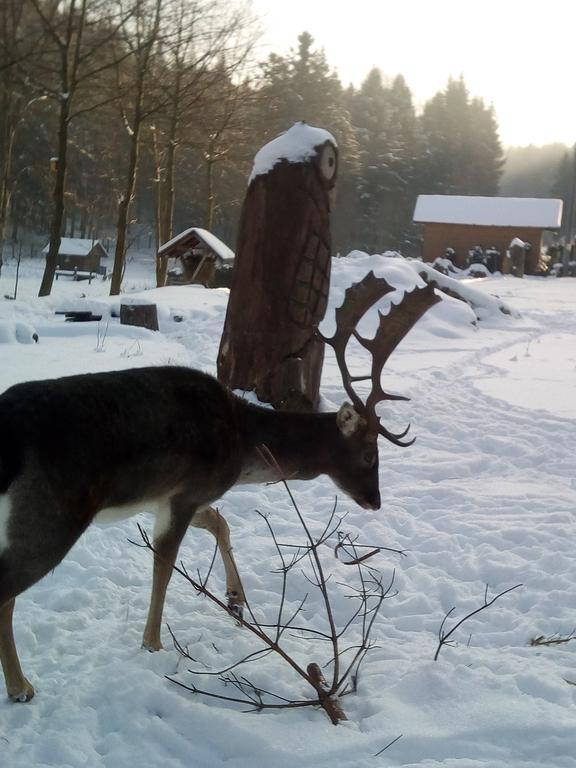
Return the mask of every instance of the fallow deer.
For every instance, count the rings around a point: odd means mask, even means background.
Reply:
[[[190,368],[160,367],[81,375],[15,385],[0,396],[0,655],[9,696],[16,701],[29,701],[35,692],[21,669],[13,637],[12,620],[15,597],[53,570],[92,521],[125,518],[142,509],[155,509],[153,587],[142,645],[152,650],[161,649],[160,631],[164,598],[181,541],[189,525],[206,528],[216,537],[225,566],[231,607],[240,610],[245,597],[231,553],[226,522],[210,505],[236,484],[276,479],[260,448],[265,445],[286,476],[308,480],[325,473],[362,508],[379,509],[378,434],[401,446],[406,433],[393,435],[379,423],[375,404],[389,397],[380,386],[381,369],[394,347],[436,299],[430,287],[413,290],[382,319],[374,341],[360,338],[354,328],[368,307],[393,288],[371,274],[347,291],[345,304],[337,311],[337,330],[333,338],[324,340],[333,346],[353,405],[345,403],[337,413],[287,413],[252,405],[228,391],[215,378]],[[344,350],[352,334],[373,354],[372,391],[365,405],[351,387],[358,378],[349,375],[344,362]]]

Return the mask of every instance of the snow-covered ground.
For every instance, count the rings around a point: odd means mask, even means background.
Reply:
[[[384,424],[396,431],[410,421],[418,442],[406,449],[381,444],[382,509],[372,513],[340,497],[338,511],[348,513],[343,527],[364,541],[407,551],[405,558],[384,552],[371,561],[388,581],[395,569],[396,595],[386,600],[371,635],[377,645],[363,663],[357,693],[343,699],[349,721],[334,728],[321,710],[297,709],[246,714],[238,706],[194,695],[165,679],[165,674],[190,683],[189,668],[219,670],[254,649],[252,637],[175,575],[168,593],[165,620],[197,662],[182,662],[164,630],[165,651],[151,655],[139,648],[150,588],[151,553],[128,542],[138,537],[136,521],[150,528],[148,515],[105,528],[93,526],[57,569],[16,601],[15,630],[23,667],[36,688],[36,699],[24,706],[0,700],[0,767],[5,768],[215,768],[333,768],[379,766],[467,768],[571,768],[576,765],[576,642],[532,647],[532,637],[568,637],[576,628],[576,472],[576,280],[507,277],[467,283],[479,292],[495,294],[518,315],[484,311],[478,324],[468,306],[451,298],[434,307],[394,353],[384,372],[384,387],[412,398],[382,408]],[[40,277],[38,265],[23,263],[17,302],[0,300],[0,392],[17,381],[139,365],[183,363],[214,372],[228,291],[184,286],[151,291],[153,264],[134,260],[129,266],[125,287],[157,302],[161,328],[160,334],[122,326],[110,313],[120,302],[106,297],[108,283],[57,281],[51,298],[35,299]],[[230,524],[237,562],[253,609],[262,621],[274,619],[280,588],[274,545],[258,512],[268,513],[282,541],[302,542],[303,534],[283,488],[244,486],[228,493],[219,506]],[[358,255],[334,262],[331,309],[340,303],[345,287],[372,268],[403,289],[419,279],[406,261]],[[298,503],[315,534],[322,530],[337,492],[329,480],[291,484]],[[304,698],[310,691],[277,659],[270,657],[245,672],[265,687],[290,698]],[[353,570],[337,563],[328,545],[324,554],[336,620],[342,623],[351,608],[345,583]],[[448,626],[482,605],[487,584],[490,597],[517,584],[524,585],[468,620],[433,662],[442,617],[454,607]],[[190,531],[180,553],[189,570],[207,572],[213,543],[205,532]],[[322,627],[320,599],[298,576],[287,597],[290,606],[310,591],[301,624]],[[334,407],[344,399],[337,369],[329,357],[323,377],[323,407]],[[287,636],[288,647],[300,662],[329,662],[329,649]],[[100,323],[70,324],[54,311],[86,306],[104,315]],[[0,296],[13,293],[14,271],[9,263],[0,277]],[[224,593],[223,568],[217,563],[210,582],[215,592]],[[378,757],[373,756],[401,734],[401,738]],[[367,333],[375,322],[374,314],[363,323]],[[217,689],[217,680],[198,682]],[[351,644],[360,630],[350,628]],[[26,343],[36,331],[40,341]]]

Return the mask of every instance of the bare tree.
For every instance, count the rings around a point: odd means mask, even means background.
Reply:
[[[0,273],[3,265],[3,250],[8,211],[14,183],[13,164],[13,157],[16,132],[22,118],[26,111],[36,100],[30,96],[30,89],[20,82],[18,75],[18,65],[30,58],[37,49],[38,42],[42,35],[32,29],[25,18],[24,7],[19,0],[4,0],[0,5]]]
[[[173,224],[176,189],[176,157],[180,146],[195,147],[197,142],[189,136],[198,137],[200,126],[215,115],[209,104],[230,104],[230,86],[232,77],[238,78],[241,69],[248,60],[256,38],[252,17],[243,6],[215,1],[190,3],[185,0],[173,0],[168,11],[173,26],[177,31],[169,45],[164,45],[159,69],[155,76],[160,77],[166,100],[159,111],[153,130],[157,201],[156,210],[157,248],[173,236]],[[159,260],[157,267],[157,285],[164,285],[166,280],[167,262]],[[213,121],[212,128],[216,136],[222,134],[227,125]],[[211,228],[212,221],[208,216],[207,227]],[[240,92],[242,86],[234,86],[234,90]]]
[[[0,220],[0,274],[3,263],[3,250],[6,216],[9,200],[13,142],[15,130],[15,110],[14,106],[15,94],[12,81],[13,75],[13,69],[10,63],[13,59],[14,54],[12,41],[15,39],[21,16],[21,7],[13,1],[3,3],[0,7],[0,70]]]
[[[205,170],[205,226],[211,231],[221,202],[218,195],[216,173],[217,169],[239,157],[246,146],[250,122],[250,112],[252,105],[258,100],[258,93],[253,90],[248,80],[237,83],[227,74],[223,73],[221,84],[213,98],[199,117],[198,129],[202,158]],[[249,153],[244,151],[244,160],[247,166]]]
[[[97,88],[89,88],[99,76],[114,63],[110,55],[110,43],[131,14],[130,9],[125,15],[108,0],[54,0],[48,3],[37,0],[24,0],[26,8],[34,15],[43,33],[42,46],[35,58],[28,57],[19,65],[20,77],[30,83],[36,96],[44,96],[57,104],[57,131],[56,152],[52,160],[54,174],[49,246],[44,273],[39,292],[39,296],[50,295],[56,269],[65,213],[66,176],[71,122],[80,115],[97,109],[102,104],[102,97]]]
[[[142,131],[146,120],[158,107],[147,105],[146,96],[153,56],[159,39],[162,0],[152,0],[152,8],[147,0],[135,0],[133,19],[132,24],[125,27],[124,42],[130,53],[123,66],[117,68],[118,93],[125,98],[121,101],[123,121],[129,142],[128,161],[123,188],[120,194],[118,205],[114,262],[110,291],[110,295],[118,295],[120,291],[128,244],[128,232],[130,208],[134,196],[141,144]]]

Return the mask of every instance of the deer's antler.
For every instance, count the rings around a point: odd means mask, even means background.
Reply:
[[[395,444],[406,447],[415,441],[402,441],[410,427],[399,434],[392,433],[381,424],[376,413],[376,405],[383,400],[408,400],[403,396],[390,394],[384,391],[381,384],[382,369],[394,349],[428,309],[440,300],[429,285],[404,293],[402,300],[396,305],[392,305],[387,315],[379,313],[379,326],[373,339],[367,339],[359,335],[355,327],[369,308],[385,295],[395,290],[384,278],[378,278],[370,271],[363,279],[346,290],[343,305],[336,310],[336,333],[330,338],[321,336],[324,342],[333,348],[342,377],[345,390],[357,410],[367,418],[371,432],[382,435]],[[371,375],[351,376],[345,358],[346,347],[352,336],[372,355]],[[371,380],[372,388],[365,404],[354,389],[353,382]]]

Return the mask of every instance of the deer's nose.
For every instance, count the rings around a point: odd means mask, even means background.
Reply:
[[[380,508],[381,504],[380,494],[378,492],[377,496],[371,499],[367,498],[360,500],[355,501],[364,509],[373,510],[377,510]]]

